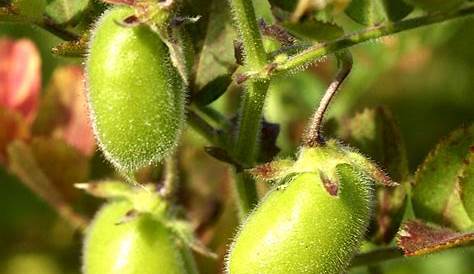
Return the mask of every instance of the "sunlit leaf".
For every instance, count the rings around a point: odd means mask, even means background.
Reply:
[[[315,41],[326,41],[335,39],[339,37],[344,34],[343,29],[339,26],[335,24],[331,23],[327,23],[319,21],[313,18],[296,23],[288,22],[282,23],[289,31],[289,32],[298,37],[306,40]]]
[[[355,21],[360,24],[372,26],[380,23],[385,20],[383,9],[381,1],[373,0],[352,0],[345,12],[350,17]]]
[[[65,24],[69,22],[82,13],[87,7],[89,3],[89,0],[76,0],[72,1],[68,0],[50,0],[46,8],[46,13],[55,23],[60,24]]]
[[[471,147],[474,146],[474,126],[464,127],[453,132],[446,138],[439,143],[430,153],[423,163],[418,169],[415,176],[415,181],[412,192],[413,194],[413,206],[417,217],[436,223],[447,225],[457,229],[463,230],[468,228],[472,225],[472,221],[467,214],[460,200],[460,180],[465,164],[471,153]]]
[[[272,13],[270,3],[266,0],[253,0],[255,11],[257,18],[261,18],[265,20],[265,22],[271,24],[275,22],[275,20]]]
[[[465,164],[461,175],[459,179],[460,181],[461,193],[461,197],[465,208],[468,214],[473,221],[474,219],[474,146],[469,147],[470,155],[463,164]]]
[[[375,0],[353,0],[349,6],[346,10],[347,15],[348,15],[355,21],[361,24],[371,26],[376,25],[386,20],[395,21],[401,20],[409,14],[414,8],[403,1],[405,0],[385,0],[381,1]]]

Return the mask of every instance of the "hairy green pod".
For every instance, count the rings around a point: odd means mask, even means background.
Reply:
[[[183,244],[179,244],[176,236],[163,222],[150,214],[142,214],[130,220],[120,223],[129,211],[133,208],[130,202],[124,200],[107,203],[96,215],[87,233],[83,251],[83,273],[88,274],[102,274],[109,273],[132,274],[155,274],[160,273],[175,274],[196,273],[193,261],[188,260],[191,251]]]
[[[134,27],[125,27],[118,24],[124,19],[133,14],[133,10],[127,7],[118,7],[107,11],[96,24],[89,47],[89,54],[86,62],[89,105],[94,131],[101,149],[105,155],[119,170],[132,171],[151,163],[160,161],[175,149],[183,124],[184,118],[184,85],[177,71],[171,63],[168,49],[158,35],[145,25]]]
[[[238,232],[227,258],[227,271],[232,274],[269,273],[320,273],[324,274],[342,273],[347,267],[360,245],[370,220],[373,197],[373,180],[361,169],[348,158],[346,152],[338,150],[334,143],[328,146],[313,148],[304,148],[289,174],[282,180],[286,181],[269,192]]]

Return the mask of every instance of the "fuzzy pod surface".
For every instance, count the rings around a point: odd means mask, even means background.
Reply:
[[[88,274],[118,273],[123,274],[155,274],[159,273],[176,274],[196,273],[194,263],[188,260],[191,251],[184,245],[179,244],[173,232],[159,220],[148,214],[138,216],[131,220],[120,223],[132,208],[131,203],[124,200],[107,203],[97,214],[87,232],[83,250],[83,273]]]
[[[329,169],[335,173],[329,176],[337,182],[338,188],[336,193],[326,188],[325,183],[327,179],[325,171],[302,172],[290,176],[289,182],[275,188],[264,198],[256,209],[249,217],[236,236],[227,259],[227,272],[232,274],[269,273],[276,274],[307,273],[335,274],[344,272],[361,243],[369,222],[373,197],[372,181],[352,165],[345,163],[340,163]]]
[[[158,162],[175,149],[184,123],[184,85],[177,71],[171,63],[168,49],[158,35],[145,25],[141,25],[134,27],[124,27],[118,23],[133,14],[133,10],[127,7],[117,7],[106,11],[97,23],[92,33],[86,65],[89,108],[95,134],[99,144],[107,159],[113,163],[116,168],[125,171],[132,171],[151,163]]]

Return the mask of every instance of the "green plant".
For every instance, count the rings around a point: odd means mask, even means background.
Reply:
[[[383,273],[390,270],[386,260],[432,253],[448,248],[469,246],[474,242],[474,137],[473,126],[465,126],[453,132],[434,149],[413,174],[416,161],[410,167],[403,137],[416,137],[426,121],[411,122],[400,129],[395,120],[410,108],[422,108],[436,100],[457,106],[468,101],[443,91],[443,97],[398,101],[392,98],[401,93],[397,88],[416,68],[421,76],[428,59],[441,63],[428,82],[438,87],[442,81],[450,81],[457,87],[470,81],[470,67],[447,67],[471,54],[470,44],[458,39],[465,22],[412,36],[395,37],[396,33],[474,15],[473,1],[371,0],[286,1],[282,0],[121,0],[35,1],[34,7],[17,0],[0,2],[0,21],[35,25],[62,39],[51,51],[57,56],[78,58],[85,63],[89,115],[100,151],[92,158],[93,144],[81,144],[78,129],[69,131],[80,112],[66,93],[48,91],[36,120],[36,105],[25,98],[39,93],[39,76],[28,78],[6,69],[18,60],[22,70],[39,66],[39,60],[12,48],[13,42],[5,43],[7,49],[0,52],[0,79],[34,79],[24,87],[15,81],[9,82],[5,94],[0,94],[0,124],[7,129],[0,134],[0,162],[76,228],[86,228],[82,262],[85,273],[212,273],[225,270],[230,273],[342,273],[354,271],[351,267],[363,266],[363,273]],[[72,181],[91,194],[108,200],[88,223],[86,201],[69,189]],[[468,110],[448,110],[433,118],[437,135],[447,132],[452,126],[441,127],[444,116],[456,115],[464,123],[471,123]],[[375,93],[362,97],[360,91],[373,84],[381,74],[389,84],[374,89],[392,91],[379,95]],[[70,86],[81,81],[79,74],[54,76],[51,86]],[[372,106],[383,99],[399,107],[393,114],[385,107],[369,107],[352,117],[347,114],[361,105]],[[352,49],[367,41],[375,42],[373,48]],[[347,78],[347,91],[335,100],[338,91]],[[102,153],[114,167],[110,168],[101,162]],[[205,247],[204,243],[218,253],[218,259]],[[331,82],[329,74],[337,67],[338,71]],[[430,145],[430,138],[425,137],[421,145]],[[419,160],[423,155],[420,151],[413,159]],[[454,46],[469,44],[460,50]],[[229,192],[233,203],[227,203]]]

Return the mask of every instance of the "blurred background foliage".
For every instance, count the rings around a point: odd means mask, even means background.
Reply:
[[[395,35],[354,47],[354,69],[330,110],[327,134],[337,135],[346,120],[368,107],[385,106],[390,110],[400,126],[403,140],[406,146],[410,172],[414,171],[434,145],[451,131],[474,120],[474,20],[470,18],[440,24]],[[68,67],[78,69],[84,59],[59,57],[51,53],[51,49],[61,42],[59,38],[40,28],[18,23],[0,23],[0,39],[30,39],[39,51],[41,62],[41,100],[39,113],[28,137],[29,148],[38,166],[56,166],[51,170],[43,171],[55,187],[66,193],[66,201],[86,218],[90,218],[101,202],[87,196],[72,188],[72,183],[116,176],[100,154],[89,144],[81,144],[80,140],[88,137],[85,126],[76,120],[87,116],[83,108],[72,111],[74,99],[64,99],[75,82],[82,83],[82,75],[70,76],[60,70]],[[0,169],[0,206],[2,213],[0,220],[0,274],[67,274],[80,273],[81,233],[74,229],[47,204],[27,187],[20,172],[11,172],[4,162]],[[179,151],[182,187],[180,200],[201,239],[212,249],[223,255],[237,226],[236,211],[231,201],[231,177],[226,165],[207,155],[202,149],[207,143],[190,128],[186,133]],[[280,157],[294,153],[307,120],[335,72],[335,59],[329,56],[307,70],[276,81],[271,87],[264,115],[268,121],[280,124],[281,130],[277,143],[281,150]],[[197,67],[197,86],[202,86],[212,79],[207,70],[211,64],[218,74],[232,71],[234,60],[232,42],[235,37],[226,8],[219,7],[226,2],[217,0],[211,5],[208,1],[200,0],[201,4],[188,5],[184,10],[185,14],[203,16],[199,22],[191,27],[197,49],[203,49]],[[422,257],[390,261],[379,266],[354,268],[351,273],[424,274],[440,273],[447,274],[474,274],[474,247]],[[231,118],[235,114],[241,89],[234,87],[211,106]],[[196,255],[204,273],[219,273],[222,268],[222,260],[216,261]],[[338,19],[347,32],[362,28],[342,14]],[[160,168],[152,171],[144,170],[140,175],[145,180],[160,177]],[[65,150],[58,151],[50,146],[60,146],[58,142],[64,142]],[[63,122],[52,118],[65,116],[69,117]],[[262,194],[267,187],[259,186]],[[8,130],[2,125],[0,131]],[[76,25],[77,30],[85,27]]]

